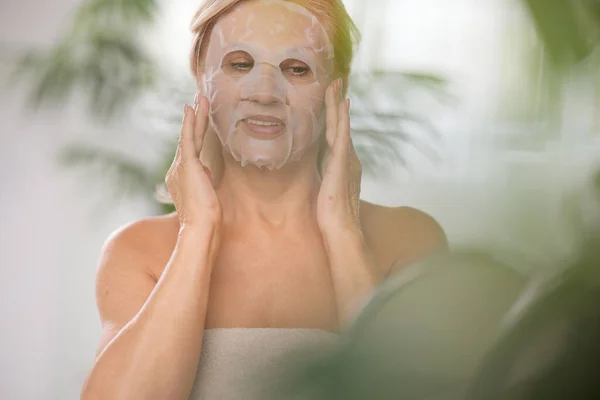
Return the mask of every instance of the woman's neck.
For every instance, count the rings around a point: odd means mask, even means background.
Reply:
[[[279,230],[311,223],[316,214],[316,202],[320,185],[320,177],[316,164],[316,157],[303,157],[300,161],[288,163],[279,169],[275,170],[262,169],[250,164],[244,167],[232,159],[225,159],[223,174],[218,190],[218,194],[223,207],[224,221],[237,225],[241,223],[245,226],[259,227]]]

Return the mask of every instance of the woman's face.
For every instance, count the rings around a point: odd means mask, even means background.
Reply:
[[[240,3],[230,12],[219,19],[212,30],[206,55],[204,81],[205,91],[210,103],[210,119],[225,149],[244,165],[248,163],[271,169],[281,168],[286,162],[298,160],[324,131],[325,123],[324,96],[333,73],[333,49],[324,29],[313,15],[299,5],[281,0],[253,0]]]

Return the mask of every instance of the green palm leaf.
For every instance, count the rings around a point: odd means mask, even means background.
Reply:
[[[110,186],[113,190],[113,195],[138,196],[136,195],[151,196],[155,188],[157,176],[154,170],[145,166],[140,162],[134,160],[129,156],[113,150],[87,144],[71,144],[60,151],[58,158],[60,165],[74,169],[78,169],[93,174],[93,183],[99,176],[112,184]]]

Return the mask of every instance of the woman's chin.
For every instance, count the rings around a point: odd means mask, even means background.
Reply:
[[[271,149],[272,151],[267,151],[270,149],[256,149],[255,147],[254,151],[247,151],[244,153],[239,152],[233,157],[244,167],[251,165],[262,169],[266,169],[270,170],[279,169],[289,161],[289,153],[286,151],[276,151],[276,149]]]
[[[302,143],[290,143],[285,140],[285,134],[279,135],[279,140],[275,137],[271,136],[270,141],[264,136],[259,139],[246,133],[243,129],[239,129],[224,140],[224,147],[233,159],[241,164],[242,168],[248,165],[253,165],[262,169],[275,170],[280,169],[292,163],[296,163],[306,158],[311,160],[314,152],[316,156],[318,142],[312,142],[309,138],[303,138]]]

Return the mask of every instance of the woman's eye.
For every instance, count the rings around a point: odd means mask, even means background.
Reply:
[[[295,84],[306,84],[314,82],[315,79],[314,74],[310,67],[304,62],[300,60],[296,59],[287,59],[280,64],[280,68],[288,80],[289,81]]]
[[[253,63],[249,62],[233,62],[229,65],[233,68],[240,71],[248,71],[252,69],[254,65]]]
[[[252,70],[255,64],[253,57],[248,53],[242,50],[229,53],[225,56],[223,60],[222,67],[223,71],[228,75],[232,77],[240,77],[246,74]]]
[[[297,76],[301,76],[307,74],[310,70],[309,68],[300,66],[293,66],[295,67],[290,67],[286,69],[288,71]]]

